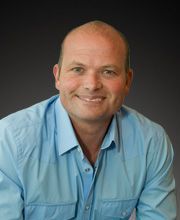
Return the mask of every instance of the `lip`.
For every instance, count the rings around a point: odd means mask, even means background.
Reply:
[[[105,98],[104,96],[96,96],[98,95],[94,96],[91,96],[87,95],[89,96],[85,95],[77,95],[78,98],[83,101],[87,103],[92,103],[96,104],[97,102],[97,104],[102,102]]]

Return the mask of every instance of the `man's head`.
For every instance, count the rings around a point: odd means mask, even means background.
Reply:
[[[115,112],[121,107],[125,97],[128,93],[132,79],[132,72],[129,67],[129,48],[124,36],[113,27],[103,22],[98,21],[94,21],[85,24],[74,29],[67,35],[63,41],[59,63],[55,65],[53,70],[56,83],[56,87],[60,93],[61,102],[69,114],[74,123],[86,122],[91,123],[99,123],[110,120]]]

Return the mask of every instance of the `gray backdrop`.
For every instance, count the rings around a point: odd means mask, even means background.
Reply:
[[[16,4],[12,5],[1,6],[0,23],[0,118],[45,99],[57,93],[54,87],[54,81],[52,71],[53,65],[57,62],[59,55],[59,44],[67,31],[76,26],[85,22],[96,19],[103,20],[113,25],[122,31],[127,37],[129,41],[131,50],[131,64],[134,70],[134,82],[130,93],[125,103],[163,126],[169,135],[174,147],[175,156],[174,163],[174,169],[177,187],[178,207],[178,211],[180,208],[180,175],[178,171],[180,164],[180,118],[179,114],[180,110],[180,103],[179,98],[180,94],[179,47],[180,36],[179,34],[178,11],[177,6],[165,4],[160,6],[145,3],[145,5],[136,5],[135,3],[125,6],[121,0],[117,5],[114,1],[112,5],[100,5],[86,2],[82,5],[72,1],[68,6],[45,3],[41,5],[26,3],[20,6]]]

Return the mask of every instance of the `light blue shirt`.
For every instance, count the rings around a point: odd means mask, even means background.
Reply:
[[[0,220],[65,220],[69,219],[84,220],[107,220],[128,219],[135,207],[137,220],[172,220],[176,218],[176,210],[175,183],[172,170],[173,150],[169,139],[163,128],[130,108],[123,106],[114,116],[104,139],[95,165],[92,167],[84,155],[75,134],[67,113],[60,102],[59,96],[53,96],[53,97],[28,108],[10,115],[0,121]]]

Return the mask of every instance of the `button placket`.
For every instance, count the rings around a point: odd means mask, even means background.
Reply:
[[[89,173],[91,169],[88,167],[89,168],[85,168],[85,172],[88,173]]]
[[[86,205],[85,208],[86,211],[90,209],[90,205]]]

